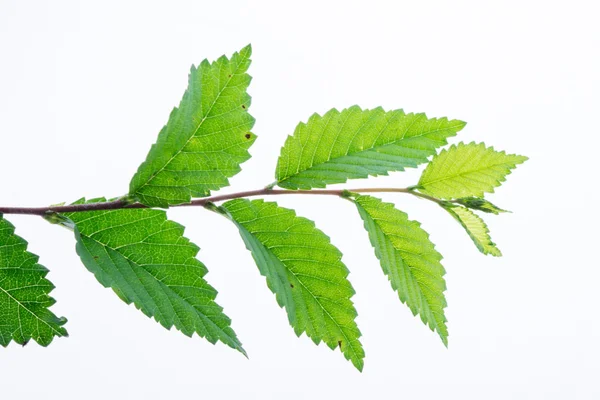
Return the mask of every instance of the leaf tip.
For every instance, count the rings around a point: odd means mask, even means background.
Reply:
[[[440,334],[441,339],[443,344],[444,344],[445,348],[448,349],[448,337],[446,336],[444,336]]]
[[[249,360],[249,357],[246,351],[238,341],[236,349],[237,350],[248,360]]]
[[[357,357],[351,357],[353,358],[349,358],[349,359],[355,368],[361,373],[363,372],[364,366],[364,358]],[[363,356],[364,357],[364,353]]]
[[[249,44],[248,44],[240,50],[240,55],[245,58],[249,58],[252,54],[252,46],[250,42]]]

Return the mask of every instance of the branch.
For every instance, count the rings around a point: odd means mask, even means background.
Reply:
[[[436,198],[415,191],[408,188],[366,188],[344,189],[302,190],[290,190],[274,189],[268,187],[260,189],[252,190],[208,197],[193,200],[189,203],[178,204],[170,207],[206,206],[206,204],[211,203],[234,199],[259,196],[300,194],[298,195],[319,195],[344,196],[347,192],[362,193],[405,193],[434,202],[441,205],[445,202]],[[132,203],[126,198],[120,198],[112,201],[95,203],[42,207],[0,207],[0,214],[15,214],[44,216],[53,213],[80,212],[92,211],[139,208],[148,208],[140,203]]]

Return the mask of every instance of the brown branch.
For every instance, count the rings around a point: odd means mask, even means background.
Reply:
[[[239,192],[202,198],[193,200],[189,203],[178,204],[170,207],[206,206],[206,204],[211,203],[234,199],[259,196],[282,195],[320,195],[345,196],[348,192],[357,193],[381,193],[385,192],[394,193],[405,193],[431,201],[441,205],[445,202],[438,199],[415,191],[407,188],[366,188],[344,189],[300,190],[294,190],[272,189],[268,187],[266,188]],[[41,207],[0,207],[0,214],[15,214],[44,216],[53,213],[81,212],[90,211],[110,210],[130,208],[148,208],[140,203],[131,203],[123,197],[113,201],[83,204]]]

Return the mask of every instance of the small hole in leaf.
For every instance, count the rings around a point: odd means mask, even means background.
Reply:
[[[338,341],[338,345],[341,350],[342,347],[342,341]]]
[[[99,256],[93,256],[94,260],[100,259],[99,258]]]
[[[290,283],[290,287],[293,288],[294,288],[294,285]]]
[[[243,107],[241,108],[246,109],[246,106],[244,105],[241,106]]]
[[[245,136],[246,139],[250,139],[251,138],[251,134],[249,133],[248,132]]]
[[[228,78],[231,78],[233,76],[230,74],[229,73]]]

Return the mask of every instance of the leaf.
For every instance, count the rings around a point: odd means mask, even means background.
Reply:
[[[277,303],[286,309],[289,321],[298,337],[304,332],[317,344],[322,340],[332,349],[340,347],[345,357],[352,362],[357,369],[362,370],[364,354],[359,338],[361,334],[354,320],[357,313],[350,298],[355,294],[354,290],[347,278],[348,270],[341,260],[342,253],[330,243],[329,237],[315,227],[313,221],[297,216],[293,210],[280,207],[275,203],[256,200],[237,199],[224,203],[219,210],[236,224],[247,247],[251,252],[262,275],[266,277],[268,286],[276,295]]]
[[[213,63],[204,60],[197,69],[193,65],[189,77],[189,85],[178,108],[174,108],[167,124],[159,134],[157,143],[153,145],[144,163],[142,163],[130,184],[130,195],[146,205],[153,207],[166,207],[170,205],[190,202],[191,198],[208,196],[211,190],[216,190],[229,184],[228,179],[240,171],[240,164],[249,159],[248,149],[255,140],[255,135],[250,132],[255,120],[248,112],[251,98],[246,91],[252,78],[246,73],[250,65],[251,47],[247,46],[229,59],[223,56]]]
[[[506,176],[519,164],[527,160],[527,157],[495,151],[492,147],[486,148],[483,143],[478,144],[474,143],[467,144],[461,143],[441,152],[429,163],[421,176],[417,189],[422,192],[443,199],[450,199],[473,196],[482,197],[485,192],[491,193],[506,180]]]
[[[448,343],[448,334],[444,309],[447,305],[444,294],[446,287],[444,277],[445,271],[441,263],[442,256],[436,251],[433,244],[429,239],[429,235],[420,227],[420,223],[408,219],[407,214],[395,208],[393,204],[383,202],[379,199],[371,196],[361,195],[354,195],[354,200],[363,221],[376,255],[380,262],[383,272],[387,275],[393,289],[398,292],[400,300],[408,306],[414,315],[419,314],[423,322],[438,333],[446,347]]]
[[[492,203],[484,199],[476,197],[466,197],[462,198],[456,199],[456,202],[468,208],[473,209],[479,210],[487,213],[491,213],[497,215],[501,213],[509,212],[509,211],[502,209],[498,207]]]
[[[54,337],[69,336],[63,325],[67,322],[66,318],[59,318],[48,309],[56,302],[49,294],[54,289],[54,285],[45,278],[48,272],[46,268],[37,263],[39,257],[27,251],[27,241],[14,234],[14,226],[0,215],[0,345],[6,347],[13,339],[17,344],[25,345],[31,338],[44,347],[49,345]]]
[[[77,252],[87,269],[94,274],[102,285],[112,288],[119,297],[128,304],[132,303],[146,315],[152,317],[167,329],[174,326],[186,335],[191,337],[194,332],[214,344],[218,340],[246,354],[230,325],[230,320],[215,301],[217,291],[203,279],[208,269],[196,258],[199,248],[183,236],[184,227],[167,219],[165,211],[153,209],[119,209],[115,210],[64,213],[75,225],[75,236],[77,240]],[[106,199],[93,199],[87,203],[100,202]],[[74,204],[86,203],[82,199]]]
[[[501,251],[497,248],[495,243],[491,239],[488,228],[482,219],[469,209],[459,206],[453,207],[444,207],[464,228],[467,232],[479,250],[484,254],[489,254],[498,257],[502,256]]]
[[[363,110],[356,105],[340,112],[334,108],[322,116],[314,113],[306,124],[300,122],[292,136],[288,137],[281,151],[276,170],[277,186],[290,189],[300,189],[321,188],[333,183],[343,183],[348,179],[365,178],[369,176],[386,175],[391,171],[402,171],[407,167],[415,167],[427,161],[427,157],[435,154],[437,148],[447,144],[446,139],[454,135],[465,126],[464,122],[456,120],[438,119],[427,119],[425,114],[406,114],[401,110],[385,112],[382,108]]]

